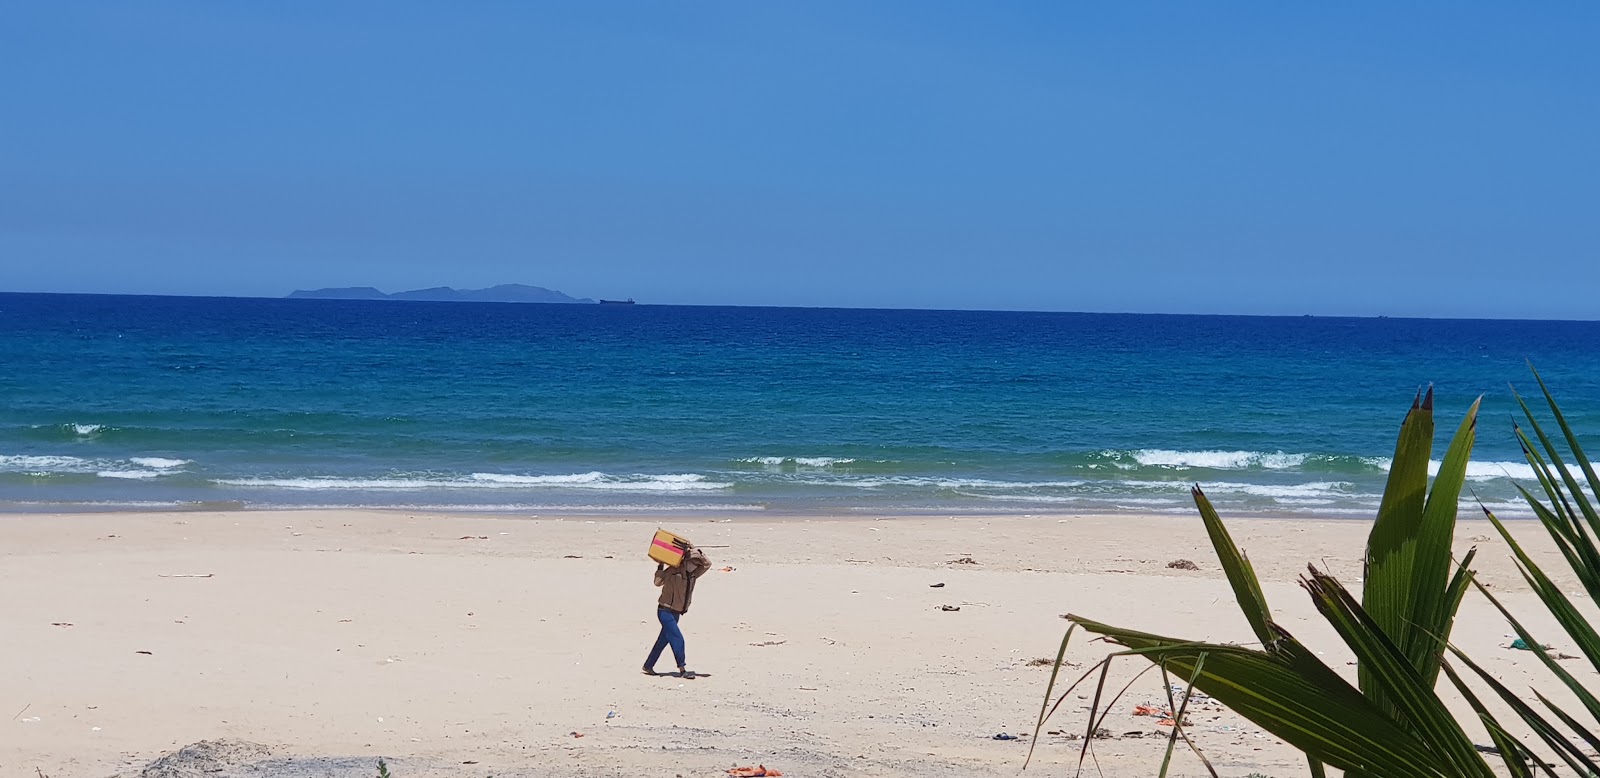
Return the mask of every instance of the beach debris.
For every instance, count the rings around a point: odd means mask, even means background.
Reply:
[[[1191,705],[1211,704],[1215,701],[1208,695],[1196,689],[1190,689],[1185,684],[1177,683],[1171,683],[1168,688],[1169,693],[1180,703],[1187,699]]]
[[[946,564],[959,565],[975,565],[979,564],[972,556],[963,556],[956,559],[950,560]]]
[[[939,606],[938,610],[945,612],[955,612],[961,610],[960,606],[955,606],[946,604]]]
[[[942,582],[938,583],[931,584],[929,588],[942,588],[946,586],[946,584]]]
[[[749,643],[749,645],[757,647],[773,646],[785,644],[786,640],[770,640],[766,641]]]
[[[728,770],[727,774],[736,778],[767,778],[765,777],[777,778],[784,774],[778,770],[765,768],[765,765],[758,765],[754,767],[733,767]]]
[[[487,540],[489,536],[474,536],[468,535],[466,536],[462,536],[458,539],[463,540]]]
[[[1546,654],[1552,658],[1559,660],[1569,660],[1578,658],[1577,656],[1571,655],[1554,649],[1554,646],[1546,644],[1540,647],[1541,652]],[[1518,650],[1530,651],[1534,650],[1520,637],[1515,639],[1510,644],[1500,644],[1504,648]]]
[[[1187,559],[1178,559],[1171,562],[1167,563],[1166,567],[1170,569],[1174,569],[1192,571],[1197,571],[1201,568],[1194,562]]]
[[[33,716],[21,719],[20,720],[21,722],[26,723],[38,723],[42,721],[41,717],[37,716]]]
[[[146,650],[138,650],[134,653],[144,655],[153,655],[153,652]]]
[[[1138,716],[1155,717],[1159,719],[1156,723],[1160,726],[1175,726],[1175,724],[1172,712],[1161,707],[1146,705],[1136,705],[1131,715]],[[1185,720],[1185,725],[1188,725],[1189,721]]]
[[[203,740],[170,752],[147,764],[137,775],[151,777],[215,775],[219,773],[238,774],[263,759],[272,756],[272,749],[266,746],[241,740],[220,739],[216,740]]]
[[[165,578],[210,578],[214,577],[214,573],[205,573],[203,574],[158,574],[158,577]]]
[[[31,708],[31,703],[27,703],[17,714],[14,715],[12,720],[14,721],[29,709]]]
[[[737,568],[730,566],[725,566],[719,570],[724,573],[734,572]]]
[[[1143,705],[1137,705],[1133,712],[1133,716],[1145,716],[1158,718],[1157,724],[1160,726],[1174,726],[1174,714],[1167,709],[1155,706]],[[1189,723],[1187,717],[1184,722],[1186,727]]]
[[[1020,736],[1010,734],[1005,732],[1001,732],[993,736],[992,739],[998,741],[1012,741],[1021,739]]]
[[[582,739],[585,735],[578,731],[573,731],[568,734],[572,737],[576,739]]]
[[[1026,665],[1030,667],[1040,667],[1055,666],[1055,659],[1040,657],[1028,661]]]
[[[610,719],[614,718],[618,715],[615,710],[610,710],[606,715],[606,719]]]
[[[1047,733],[1053,735],[1059,735],[1070,741],[1082,740],[1084,736],[1081,732],[1068,732],[1060,730],[1054,730]],[[1093,739],[1100,740],[1113,739],[1116,737],[1110,731],[1103,728],[1098,728],[1093,734]]]
[[[74,626],[74,624],[69,622],[52,622],[50,625],[60,627],[69,628]]]
[[[562,557],[565,559],[579,559],[583,558],[581,555],[569,554]]]

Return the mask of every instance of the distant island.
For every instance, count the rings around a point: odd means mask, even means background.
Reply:
[[[286,297],[301,299],[375,300],[393,300],[462,302],[596,304],[595,300],[587,298],[575,298],[558,291],[535,286],[519,284],[503,284],[483,289],[456,289],[449,287],[438,287],[387,294],[373,287],[350,287],[309,290],[296,290]]]

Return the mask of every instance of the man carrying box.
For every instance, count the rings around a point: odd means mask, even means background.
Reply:
[[[691,678],[696,676],[686,668],[684,637],[679,626],[679,620],[689,609],[696,580],[710,568],[711,564],[704,552],[686,541],[682,541],[685,547],[681,563],[671,567],[659,562],[654,578],[654,584],[662,589],[658,602],[657,615],[661,625],[660,634],[643,667],[643,672],[648,675],[657,675],[654,668],[664,650],[670,645],[680,677]]]

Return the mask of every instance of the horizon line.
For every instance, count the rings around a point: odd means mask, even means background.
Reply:
[[[878,311],[1049,314],[1080,315],[1265,318],[1386,319],[1431,321],[1505,321],[1594,323],[1600,319],[1555,318],[1434,316],[1382,314],[1278,313],[1212,313],[1157,311],[1107,311],[1017,308],[942,308],[900,306],[791,305],[716,303],[652,303],[635,301],[635,305],[644,307],[753,308],[796,310],[845,310]],[[0,290],[0,295],[24,295],[179,298],[191,299],[292,300],[298,303],[363,303],[386,304],[485,305],[587,307],[598,303],[529,302],[408,300],[384,299],[298,298],[290,296],[100,292],[19,291]]]

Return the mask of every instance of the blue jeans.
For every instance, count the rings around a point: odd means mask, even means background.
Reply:
[[[645,668],[654,668],[666,647],[670,645],[678,667],[685,668],[685,641],[678,623],[680,615],[665,608],[658,608],[657,613],[661,626],[660,634],[645,664]]]

